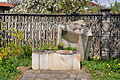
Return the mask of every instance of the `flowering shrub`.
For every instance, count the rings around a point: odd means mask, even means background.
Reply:
[[[83,12],[85,8],[86,7],[91,8],[93,7],[89,5],[91,4],[89,4],[91,0],[79,0],[81,1],[77,0],[79,1],[71,0],[56,0],[58,1],[54,0],[49,0],[45,1],[37,0],[23,0],[20,5],[10,10],[11,12],[24,13],[48,13],[46,14],[55,13],[70,13],[79,12]]]
[[[12,38],[12,41],[7,42],[4,40],[3,39],[1,43],[2,47],[0,47],[0,60],[4,59],[9,58],[12,56],[20,57],[21,56],[27,56],[25,55],[30,56],[32,53],[32,49],[29,44],[26,44],[26,42],[23,46],[22,42],[24,42],[23,33],[25,33],[20,30],[18,30],[14,28],[12,29],[14,30],[10,31],[8,29],[8,36],[9,34]],[[8,45],[4,45],[5,43]],[[2,43],[3,41],[4,43],[4,44]]]
[[[1,43],[2,47],[0,47],[0,80],[16,80],[15,78],[19,75],[20,75],[21,72],[15,68],[19,67],[17,66],[27,66],[31,65],[31,61],[32,49],[30,45],[26,43],[24,41],[23,34],[24,32],[21,31],[14,28],[12,29],[14,30],[8,30],[4,28],[4,25],[1,31],[0,29],[0,32],[5,31],[6,31],[9,36],[13,38],[9,41],[4,40],[1,35],[1,38],[0,36],[1,41],[0,45]],[[21,43],[24,42],[24,43],[24,45]]]

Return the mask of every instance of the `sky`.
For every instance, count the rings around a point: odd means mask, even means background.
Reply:
[[[106,7],[109,7],[110,6],[108,2],[108,0],[98,0],[99,3],[101,3],[101,5],[106,5]],[[110,2],[116,1],[114,0],[110,0]],[[119,2],[120,2],[120,0],[116,0]]]

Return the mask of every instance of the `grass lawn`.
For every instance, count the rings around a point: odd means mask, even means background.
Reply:
[[[15,78],[19,76],[21,73],[21,71],[16,69],[18,66],[25,66],[26,67],[31,65],[31,60],[32,62],[31,58],[27,58],[23,57],[20,58],[12,57],[9,59],[7,59],[3,61],[0,61],[0,80],[15,80]]]
[[[102,60],[92,59],[88,61],[84,61],[83,64],[83,69],[90,74],[91,74],[91,80],[120,80],[120,59],[116,58],[112,59],[106,60]]]

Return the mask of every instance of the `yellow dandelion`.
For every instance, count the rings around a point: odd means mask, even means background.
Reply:
[[[14,27],[13,29],[17,34],[17,31]]]
[[[120,63],[118,63],[118,66],[120,66]]]
[[[111,76],[111,73],[107,74],[110,76]]]
[[[6,52],[11,53],[11,51],[9,50]]]
[[[19,38],[22,36],[18,35],[16,36]]]
[[[4,56],[8,55],[8,53],[3,53],[5,54],[1,54]]]
[[[106,65],[109,66],[109,64]]]
[[[92,59],[92,57],[89,58]]]
[[[21,33],[21,30],[17,31],[20,33]]]
[[[61,43],[60,46],[63,46],[64,44],[65,43]]]
[[[12,36],[16,36],[16,34],[14,33],[12,33]]]
[[[21,37],[18,39],[23,40]]]
[[[113,60],[116,61],[117,61],[117,59]]]
[[[110,65],[107,67],[110,68]]]
[[[2,54],[4,51],[5,50],[1,50]]]
[[[2,57],[0,57],[0,60],[2,60]]]

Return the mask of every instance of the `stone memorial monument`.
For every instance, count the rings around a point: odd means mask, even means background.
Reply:
[[[92,42],[90,42],[92,39],[92,34],[88,28],[86,26],[84,22],[85,21],[79,20],[78,21],[74,21],[72,22],[68,25],[63,25],[65,24],[58,25],[58,44],[60,43],[64,43],[64,47],[77,47],[77,51],[65,50],[39,50],[33,53],[32,56],[32,68],[35,70],[41,69],[48,70],[80,70],[81,68],[81,61],[85,59],[87,59],[90,47],[90,43]]]

